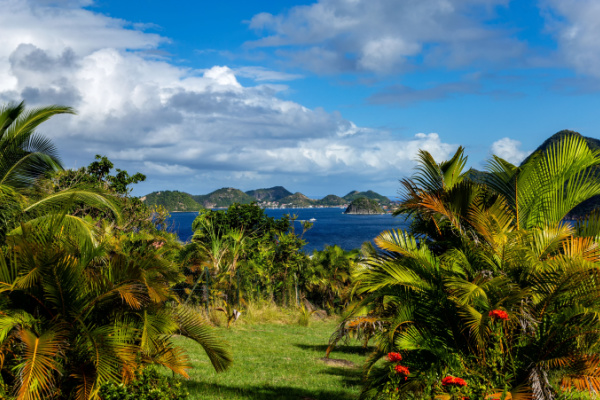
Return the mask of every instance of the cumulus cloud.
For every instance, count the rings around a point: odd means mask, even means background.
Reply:
[[[410,171],[417,150],[424,147],[440,159],[446,158],[456,146],[444,143],[436,133],[419,135],[399,141],[391,133],[359,127],[336,112],[314,109],[277,97],[286,85],[262,82],[296,79],[301,77],[254,67],[244,67],[234,70],[224,66],[196,70],[173,65],[168,59],[147,56],[168,39],[138,31],[125,21],[107,17],[79,7],[80,2],[35,2],[4,0],[0,23],[4,30],[0,38],[0,101],[25,99],[28,105],[59,103],[76,107],[78,116],[59,117],[44,125],[44,132],[55,139],[68,167],[90,163],[94,154],[105,154],[122,168],[149,174],[147,189],[174,188],[201,194],[208,187],[236,186],[248,188],[278,184],[311,183],[315,175],[326,187],[339,179],[352,179],[353,183],[361,182],[387,182],[391,188],[400,176]],[[254,79],[255,86],[242,85],[237,77],[248,77]]]
[[[491,149],[492,154],[496,155],[508,161],[513,164],[517,165],[521,163],[532,151],[524,151],[520,149],[522,142],[506,137],[496,141],[492,144]]]
[[[459,67],[479,62],[504,62],[518,59],[525,53],[526,45],[510,37],[510,33],[497,28],[485,27],[485,20],[494,16],[495,7],[508,5],[508,0],[362,0],[320,0],[314,4],[294,7],[286,13],[277,15],[262,13],[255,15],[249,22],[249,26],[263,36],[257,40],[246,44],[250,47],[277,47],[286,46],[293,50],[282,50],[278,53],[288,56],[294,63],[319,73],[329,73],[351,71],[366,71],[378,73],[388,73],[401,71],[422,60],[431,65]]]

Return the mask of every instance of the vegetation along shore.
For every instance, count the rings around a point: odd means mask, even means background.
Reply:
[[[291,215],[276,219],[265,214],[264,205],[347,206],[350,212],[383,212],[390,200],[373,192],[352,192],[343,197],[331,195],[317,201],[279,187],[242,192],[229,187],[200,197],[169,190],[137,198],[130,195],[131,187],[147,177],[118,169],[106,156],[98,155],[86,168],[64,170],[54,145],[35,130],[49,118],[75,110],[58,105],[26,110],[24,103],[3,105],[0,116],[0,397],[6,399],[441,399],[492,399],[539,400],[592,398],[600,389],[600,215],[599,142],[570,131],[556,133],[518,166],[493,155],[484,171],[469,170],[462,146],[449,160],[436,160],[428,151],[420,150],[415,174],[400,181],[400,199],[393,214],[410,218],[410,228],[382,232],[375,240],[349,252],[332,245],[305,255],[301,250],[310,221],[295,226]],[[198,211],[192,241],[183,243],[165,229],[168,211]]]

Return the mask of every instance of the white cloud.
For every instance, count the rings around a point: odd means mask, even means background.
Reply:
[[[547,24],[547,28],[556,38],[558,45],[558,50],[565,64],[572,66],[579,72],[600,78],[600,26],[598,22],[600,18],[600,3],[596,0],[542,0],[542,4]]]
[[[495,7],[508,5],[508,0],[320,0],[314,4],[293,7],[288,13],[276,15],[262,13],[255,15],[248,25],[264,37],[246,44],[250,47],[288,47],[278,53],[288,56],[295,65],[300,65],[319,73],[331,73],[343,71],[366,71],[380,73],[393,73],[401,71],[416,63],[422,58],[429,64],[446,67],[471,65],[480,61],[497,63],[520,59],[525,54],[526,44],[510,37],[510,33],[499,28],[485,27],[485,20],[494,16]]]
[[[524,151],[520,149],[522,142],[506,137],[494,142],[491,147],[491,152],[496,155],[508,161],[513,164],[517,165],[525,159],[532,151]]]
[[[165,58],[148,57],[146,50],[155,51],[165,38],[129,29],[130,24],[79,8],[75,1],[62,8],[54,1],[52,7],[25,1],[0,0],[4,12],[0,16],[0,24],[3,28],[0,40],[0,101],[25,99],[28,105],[61,103],[75,107],[79,115],[57,118],[44,125],[43,131],[54,138],[68,166],[88,164],[95,154],[105,154],[121,168],[149,174],[148,191],[159,188],[171,188],[203,193],[201,187],[240,186],[251,180],[253,186],[280,184],[290,181],[309,183],[316,174],[326,186],[338,179],[352,179],[353,184],[360,182],[384,182],[395,188],[398,177],[410,172],[417,149],[424,147],[440,159],[447,158],[455,147],[443,142],[437,134],[420,134],[409,140],[397,140],[390,133],[363,128],[346,119],[338,112],[328,112],[319,108],[311,109],[276,96],[285,86],[272,84],[242,85],[235,75],[252,77],[257,81],[293,80],[295,76],[253,67],[235,70],[219,65],[202,71],[175,66]]]

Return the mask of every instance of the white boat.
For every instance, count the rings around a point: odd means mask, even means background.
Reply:
[[[316,218],[313,218],[309,219],[309,222],[315,222],[316,220]]]

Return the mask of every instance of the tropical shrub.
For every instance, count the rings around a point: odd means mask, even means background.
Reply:
[[[267,216],[261,208],[254,204],[243,205],[235,204],[224,211],[201,210],[193,225],[194,234],[191,243],[187,244],[181,253],[187,278],[185,283],[178,285],[176,289],[185,293],[185,299],[198,304],[219,306],[223,301],[238,308],[246,301],[268,299],[283,305],[298,305],[301,295],[298,291],[299,281],[308,262],[308,256],[300,251],[305,242],[292,230],[290,220],[284,217],[278,220]]]
[[[123,224],[122,211],[127,204],[127,185],[142,178],[120,172],[111,180],[103,171],[110,166],[102,158],[94,170],[93,162],[88,173],[95,171],[115,187],[106,187],[101,181],[94,185],[57,187],[52,179],[60,177],[61,167],[50,142],[34,133],[34,129],[52,115],[73,111],[68,108],[54,106],[26,111],[22,104],[0,108],[0,218],[4,224],[0,233],[0,393],[20,399],[96,399],[103,384],[132,382],[148,365],[161,365],[186,377],[190,364],[183,348],[174,343],[174,335],[187,337],[201,344],[217,372],[225,369],[233,362],[227,345],[218,338],[208,322],[198,312],[178,302],[170,288],[181,279],[179,264],[175,262],[179,247],[174,235],[159,230],[152,219],[143,221],[131,215],[132,224]]]
[[[331,312],[341,311],[348,305],[351,300],[351,283],[350,274],[355,265],[362,257],[360,250],[356,249],[351,251],[346,251],[336,245],[332,246],[325,246],[322,251],[313,251],[312,257],[303,274],[302,286],[307,300],[316,305]]]
[[[377,347],[366,363],[363,398],[434,398],[440,396],[478,398],[520,398],[549,399],[557,397],[563,389],[598,391],[600,387],[599,351],[600,329],[600,254],[597,241],[600,236],[600,213],[574,224],[562,220],[580,202],[600,193],[600,182],[591,178],[591,169],[600,164],[600,152],[590,150],[582,139],[570,137],[551,146],[546,153],[534,155],[518,168],[495,156],[481,182],[470,181],[463,170],[466,161],[461,148],[450,161],[437,164],[427,152],[421,152],[420,165],[415,178],[403,181],[406,195],[400,211],[413,217],[412,232],[392,231],[382,233],[375,241],[379,251],[357,266],[353,275],[355,291],[364,297],[350,310],[349,318],[364,316],[380,319],[383,327],[377,338]],[[402,364],[392,361],[388,355],[401,354]]]
[[[175,334],[188,337],[202,345],[216,370],[224,370],[231,362],[231,354],[202,316],[193,310],[175,302],[169,289],[179,274],[176,267],[160,256],[161,249],[149,242],[130,243],[126,237],[123,244],[124,252],[103,242],[95,245],[89,241],[62,234],[63,221],[57,218],[48,230],[32,230],[26,224],[21,235],[12,235],[6,252],[0,252],[0,291],[2,295],[0,306],[0,347],[3,380],[13,387],[18,398],[59,398],[68,393],[79,399],[95,398],[101,385],[108,382],[128,383],[140,368],[152,364],[162,365],[185,376],[190,365],[184,350],[173,341]]]
[[[135,379],[127,385],[123,384],[107,383],[101,386],[99,393],[99,397],[103,400],[183,400],[187,399],[189,394],[181,381],[174,378],[161,375],[153,368],[147,368],[136,374]]]

